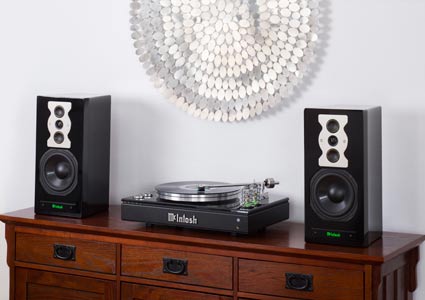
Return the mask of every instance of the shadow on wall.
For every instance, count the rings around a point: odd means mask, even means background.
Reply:
[[[258,118],[265,118],[275,114],[290,106],[294,102],[302,96],[302,93],[310,87],[315,79],[319,74],[325,58],[327,54],[326,50],[328,46],[329,37],[330,37],[329,33],[331,30],[331,0],[320,0],[320,26],[319,39],[316,45],[315,52],[315,60],[308,66],[308,71],[297,86],[294,89],[293,93],[287,98],[282,100],[278,105],[259,116]]]
[[[115,99],[112,106],[111,135],[111,160],[110,193],[110,203],[119,204],[122,197],[138,193],[144,189],[150,190],[159,175],[157,173],[163,168],[157,164],[161,164],[161,155],[165,155],[166,144],[165,140],[161,137],[162,127],[161,117],[158,111],[155,111],[155,107],[147,104],[143,99],[128,98],[126,99]]]
[[[406,106],[406,108],[388,112],[383,121],[388,120],[388,127],[384,126],[388,131],[384,133],[384,159],[385,157],[383,175],[384,173],[384,230],[391,231],[413,232],[421,234],[425,234],[425,221],[422,214],[425,210],[425,203],[422,198],[425,193],[425,160],[423,152],[425,145],[425,109],[410,108]],[[418,269],[418,290],[414,295],[414,299],[424,299],[425,294],[424,289],[425,262],[423,259],[419,262]],[[425,247],[422,244],[420,256],[425,258]],[[395,182],[399,184],[386,185],[386,182]]]
[[[425,203],[422,198],[425,193],[425,159],[423,154],[425,130],[425,111],[407,107],[401,110],[384,110],[383,154],[384,160],[383,164],[384,208],[384,224],[391,224],[391,228],[385,228],[385,230],[396,230],[400,231],[400,227],[405,231],[424,233],[425,227],[425,222],[423,218],[423,213],[425,210]],[[412,222],[407,222],[401,225],[397,220],[412,220]],[[398,184],[386,184],[392,182]]]

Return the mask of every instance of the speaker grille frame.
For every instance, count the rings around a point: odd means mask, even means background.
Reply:
[[[65,196],[70,194],[76,187],[78,183],[78,162],[74,155],[68,150],[56,149],[50,149],[43,154],[40,160],[39,167],[39,180],[41,185],[46,192],[51,195],[60,196]],[[57,189],[52,186],[49,181],[46,177],[45,170],[45,166],[54,155],[63,156],[70,164],[73,169],[73,176],[72,183],[66,188],[62,190]]]
[[[326,221],[347,222],[352,220],[355,216],[359,208],[358,190],[358,186],[356,181],[350,173],[344,170],[338,169],[321,169],[313,176],[310,182],[310,197],[309,202],[312,209],[322,220]],[[341,215],[334,215],[327,213],[325,209],[318,203],[316,195],[319,184],[322,180],[329,176],[336,176],[345,180],[352,189],[353,195],[353,203],[349,209]]]

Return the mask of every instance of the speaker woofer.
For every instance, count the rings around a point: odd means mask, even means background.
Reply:
[[[357,210],[358,205],[357,192],[357,185],[353,177],[348,172],[341,170],[335,170],[323,169],[314,175],[311,181],[311,192],[310,205],[317,215],[324,220],[331,221],[347,221],[353,218]]]
[[[40,182],[47,193],[55,195],[65,196],[72,192],[76,187],[78,180],[78,164],[74,155],[69,150],[63,150],[51,149],[42,156],[40,160]]]

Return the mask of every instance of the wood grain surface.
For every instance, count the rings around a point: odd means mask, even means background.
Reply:
[[[224,247],[238,251],[259,252],[281,255],[298,256],[302,255],[307,257],[331,259],[373,264],[385,262],[408,250],[420,245],[425,239],[425,235],[384,232],[382,239],[378,240],[369,247],[365,248],[344,247],[304,243],[304,224],[285,221],[269,227],[263,232],[249,236],[232,236],[225,233],[202,231],[160,226],[146,227],[144,223],[125,221],[121,220],[121,206],[110,206],[109,212],[100,213],[86,219],[78,219],[41,215],[35,215],[33,207],[5,214],[0,216],[0,221],[37,226],[44,226],[53,227],[59,230],[77,230],[81,232],[101,234],[109,236],[116,236],[139,239],[172,242],[176,244],[187,245],[194,244],[215,247]]]
[[[303,265],[297,265],[295,260],[293,264],[287,264],[261,261],[251,260],[239,260],[239,290],[243,292],[247,292],[259,294],[271,295],[307,299],[334,299],[349,300],[362,299],[364,293],[363,284],[363,272],[350,270],[328,268]],[[299,291],[286,288],[286,273],[293,273],[312,276],[312,291]]]
[[[184,283],[203,286],[207,286],[225,289],[232,289],[233,267],[233,259],[230,257],[224,257],[220,256],[195,253],[184,251],[175,251],[163,249],[135,246],[122,245],[122,275],[138,277]],[[169,258],[187,261],[187,275],[177,275],[164,273],[163,268],[163,258]]]
[[[124,300],[231,300],[232,298],[228,297],[208,294],[185,291],[174,289],[161,288],[149,286],[129,284],[124,283],[122,287],[122,294],[121,299]]]
[[[16,273],[16,300],[46,300],[50,299],[59,300],[114,300],[115,283],[113,282],[78,276],[67,275],[21,268],[17,268]]]
[[[31,234],[18,232],[16,235],[16,260],[18,261],[42,264],[98,272],[113,274],[116,272],[116,244],[108,243],[79,239],[68,238],[65,236],[61,237],[55,236]],[[76,255],[75,260],[62,260],[54,257],[54,244],[66,245],[75,247]]]
[[[85,219],[77,219],[38,215],[34,215],[32,208],[1,215],[0,220],[6,223],[6,238],[8,245],[7,261],[10,268],[10,300],[34,299],[85,300],[111,299],[168,300],[193,300],[197,299],[218,300],[291,300],[295,299],[340,300],[362,299],[367,300],[410,300],[419,283],[416,274],[416,267],[419,260],[419,246],[425,239],[424,235],[385,232],[382,238],[367,248],[355,248],[304,243],[304,225],[285,221],[271,226],[266,231],[250,236],[233,236],[229,234],[158,226],[146,227],[144,223],[122,221],[120,207],[112,205],[107,213],[101,213]],[[313,283],[311,291],[299,291],[286,288],[286,273],[310,275]],[[166,274],[163,270],[164,257],[188,261],[187,275]],[[54,243],[76,246],[76,261],[64,261],[53,258],[53,247]]]

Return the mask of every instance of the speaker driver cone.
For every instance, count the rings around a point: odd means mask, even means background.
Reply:
[[[323,169],[314,175],[311,181],[311,195],[310,204],[312,208],[323,220],[340,221],[347,221],[353,218],[358,206],[357,193],[357,185],[353,177],[348,172],[340,170],[335,170]]]
[[[54,195],[59,195],[64,196],[72,192],[76,186],[78,181],[77,175],[78,165],[76,158],[70,151],[66,150],[51,149],[42,156],[40,160],[40,182],[47,193]]]

